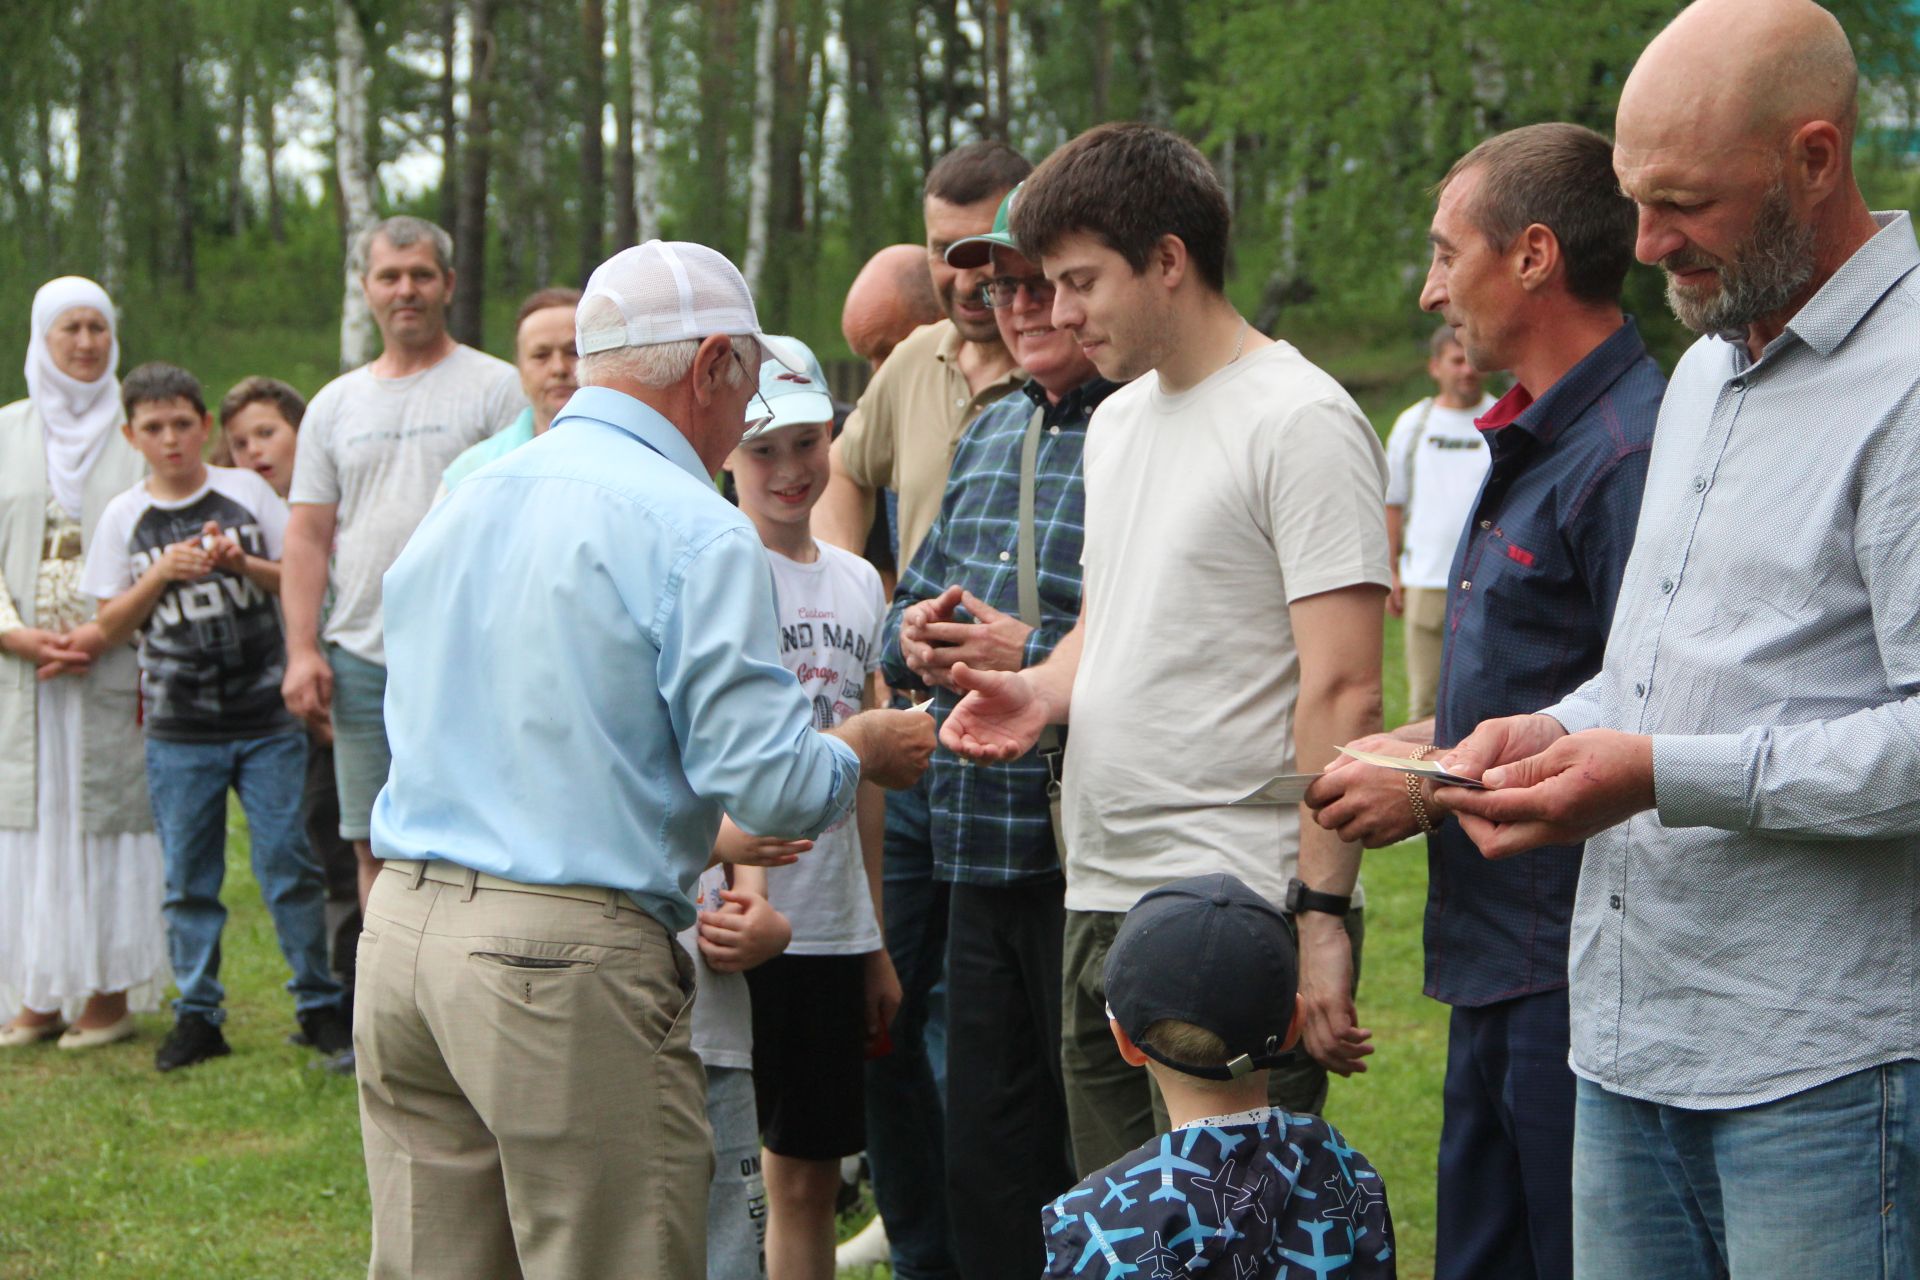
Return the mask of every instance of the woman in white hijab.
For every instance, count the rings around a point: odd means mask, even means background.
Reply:
[[[155,1009],[168,975],[162,918],[163,868],[146,794],[137,669],[130,647],[90,659],[67,643],[68,633],[92,616],[95,602],[78,591],[80,568],[101,511],[110,499],[144,477],[145,461],[122,437],[113,304],[99,285],[80,277],[61,277],[40,288],[34,299],[25,373],[30,396],[0,410],[0,679],[0,1014],[12,1014],[0,1031],[0,1051],[58,1037],[61,1048],[86,1048],[127,1038],[135,1032],[130,1008]]]

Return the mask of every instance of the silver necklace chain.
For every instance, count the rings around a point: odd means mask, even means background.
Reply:
[[[1243,352],[1246,338],[1250,325],[1243,318],[1242,323],[1238,331],[1238,336],[1233,354],[1228,363],[1234,363],[1240,358]]]

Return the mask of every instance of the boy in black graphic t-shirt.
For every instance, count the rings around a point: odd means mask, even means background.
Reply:
[[[127,438],[150,462],[151,476],[114,499],[103,512],[83,572],[81,588],[102,601],[95,619],[75,633],[75,644],[97,654],[138,634],[150,796],[166,860],[166,916],[173,967],[180,990],[174,1029],[155,1056],[162,1072],[227,1053],[218,974],[227,790],[237,791],[248,820],[254,870],[290,968],[298,1022],[310,1043],[331,1056],[351,1046],[350,1028],[325,956],[322,878],[307,849],[299,814],[307,740],[280,700],[284,644],[276,602],[286,505],[256,473],[208,466],[201,460],[210,427],[199,382],[176,366],[149,362],[130,373],[123,385]]]

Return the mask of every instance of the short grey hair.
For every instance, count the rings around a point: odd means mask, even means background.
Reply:
[[[594,353],[581,357],[575,376],[580,386],[601,386],[615,380],[631,380],[649,388],[666,388],[678,383],[691,371],[695,357],[704,339],[690,339],[642,346],[626,346]],[[756,376],[760,359],[754,359],[748,364],[749,355],[765,358],[752,335],[727,335],[741,359],[728,362],[726,385],[739,388],[748,378]]]
[[[355,240],[352,252],[352,265],[356,276],[365,277],[369,268],[371,248],[375,238],[385,238],[394,248],[404,248],[424,240],[432,244],[438,266],[443,273],[451,273],[454,248],[451,236],[442,228],[429,220],[409,215],[396,215],[377,222],[363,230]]]

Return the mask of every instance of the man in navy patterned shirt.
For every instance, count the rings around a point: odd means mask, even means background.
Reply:
[[[1268,1106],[1267,1073],[1300,1034],[1296,947],[1280,911],[1231,874],[1218,873],[1176,881],[1146,894],[1126,916],[1107,955],[1105,977],[1112,1032],[1123,1059],[1150,1072],[1166,1101],[1173,1130],[1090,1176],[1043,1208],[1048,1277],[1250,1280],[1254,1277],[1311,1276],[1321,1280],[1372,1280],[1396,1276],[1397,1261],[1384,1185],[1375,1170],[1325,1120]]]
[[[1421,304],[1445,315],[1477,368],[1512,370],[1517,385],[1477,423],[1488,439],[1493,464],[1455,550],[1448,594],[1436,717],[1352,745],[1399,756],[1455,744],[1484,719],[1533,709],[1567,693],[1599,669],[1637,519],[1653,431],[1666,383],[1618,301],[1633,247],[1634,210],[1614,180],[1608,141],[1577,125],[1543,123],[1490,138],[1454,165],[1443,186],[1431,234],[1435,255]],[[1452,1006],[1437,1202],[1436,1280],[1496,1275],[1514,1280],[1550,1280],[1572,1276],[1572,1144],[1575,1082],[1569,1066],[1568,934],[1583,847],[1565,843],[1501,863],[1484,860],[1455,819],[1434,827],[1425,807],[1431,795],[1409,776],[1348,761],[1316,785],[1307,797],[1321,824],[1375,848],[1428,831],[1430,873],[1425,928],[1427,994]]]
[[[1060,1058],[1064,883],[1050,819],[1048,763],[1036,752],[1009,763],[975,766],[942,749],[927,774],[936,878],[950,883],[947,973],[949,996],[946,1179],[957,1266],[963,1278],[1035,1273],[1043,1256],[1032,1210],[1072,1183]],[[882,663],[891,686],[932,688],[941,717],[957,699],[946,677],[953,664],[1012,671],[1043,660],[1076,620],[1080,609],[1083,494],[1080,463],[1088,418],[1116,384],[1100,378],[1072,336],[1049,322],[1054,289],[1035,264],[1020,254],[1006,224],[1018,187],[1003,200],[992,232],[958,241],[946,252],[950,265],[963,270],[992,265],[984,296],[1014,357],[1032,376],[1026,386],[985,409],[959,442],[937,520],[901,578],[887,625]],[[1022,619],[1018,579],[1022,469],[1031,434],[1036,617]]]

